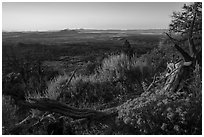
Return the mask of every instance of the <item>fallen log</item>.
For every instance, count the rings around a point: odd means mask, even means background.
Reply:
[[[101,111],[99,111],[91,109],[84,109],[76,108],[60,102],[46,98],[42,98],[38,99],[29,99],[29,101],[20,102],[19,104],[25,107],[31,108],[33,109],[37,109],[42,111],[46,111],[58,113],[64,115],[62,116],[67,116],[72,118],[74,119],[78,119],[87,118],[91,120],[98,120],[112,116],[116,114],[117,113],[117,109],[115,108],[108,109]]]
[[[115,125],[114,121],[113,121],[118,114],[118,111],[116,107],[99,111],[91,109],[82,109],[73,107],[63,103],[59,102],[58,101],[46,98],[42,98],[38,99],[31,98],[27,101],[20,101],[19,100],[18,105],[24,106],[25,108],[36,109],[42,111],[49,112],[49,114],[54,112],[55,113],[61,114],[63,116],[72,118],[77,122],[81,123],[82,125],[86,123],[86,124],[90,126],[90,123],[96,122],[97,123],[104,123],[110,126],[111,128],[114,123]],[[3,134],[20,134],[22,131],[27,129],[28,130],[34,127],[35,126],[40,124],[43,120],[50,119],[50,116],[48,115],[38,119],[39,118],[34,118],[30,116],[27,117],[22,121],[15,125],[10,129],[9,129]],[[33,121],[34,119],[34,123],[32,122],[27,122],[29,121]]]

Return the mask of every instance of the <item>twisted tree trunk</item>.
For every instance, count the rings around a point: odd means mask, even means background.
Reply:
[[[189,78],[193,72],[194,67],[195,69],[196,64],[199,64],[200,67],[202,67],[202,51],[197,51],[197,48],[196,50],[195,45],[193,39],[193,31],[194,25],[196,18],[196,13],[194,10],[193,19],[190,26],[188,34],[189,50],[190,54],[189,54],[183,50],[179,45],[178,47],[178,40],[177,40],[173,38],[167,33],[166,34],[174,44],[174,46],[180,53],[184,60],[173,65],[176,67],[173,69],[171,74],[169,75],[165,85],[164,90],[176,91],[177,90],[179,86],[183,86],[183,82]]]

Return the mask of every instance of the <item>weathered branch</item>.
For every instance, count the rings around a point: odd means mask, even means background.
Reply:
[[[180,43],[180,41],[172,37],[166,32],[164,32],[170,39],[174,44]]]
[[[156,79],[156,75],[155,74],[152,82],[148,87],[146,90],[147,91],[149,91],[151,88],[155,83]]]
[[[181,54],[184,58],[184,59],[186,62],[193,61],[193,58],[186,52],[180,47],[176,44],[174,46]]]
[[[68,81],[66,81],[66,85],[65,83],[66,87],[69,85],[73,78],[78,69],[77,67],[72,73],[72,74]],[[64,96],[67,92],[62,91],[58,97],[57,96],[57,100],[58,100]]]
[[[13,135],[19,134],[23,131],[21,130],[26,130],[33,129],[35,127],[40,125],[45,120],[50,120],[54,121],[53,118],[54,117],[51,117],[49,113],[48,116],[46,112],[41,118],[38,117],[34,117],[30,115],[20,122],[16,124],[11,128],[7,130],[4,134],[15,134]]]
[[[194,11],[193,15],[193,19],[190,26],[189,31],[189,39],[188,37],[189,44],[189,48],[191,56],[194,56],[196,53],[197,52],[195,46],[193,39],[193,30],[195,22],[196,16],[196,15],[195,6],[193,10],[194,10],[193,13]]]
[[[66,85],[70,85],[69,84],[74,76],[74,75],[78,69],[77,67],[73,72],[70,78],[66,83]]]
[[[193,61],[193,58],[179,46],[178,45],[177,43],[179,43],[179,41],[173,38],[167,33],[165,33],[170,39],[174,44],[174,46],[181,54],[183,56],[185,61],[190,62],[188,61]]]

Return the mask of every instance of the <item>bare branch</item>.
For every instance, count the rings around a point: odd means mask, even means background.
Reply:
[[[186,62],[193,61],[193,58],[186,52],[180,47],[176,44],[174,46],[181,54],[184,58],[184,59]]]
[[[167,33],[165,33],[175,45],[174,46],[181,54],[184,58],[185,61],[188,62],[193,60],[193,58],[186,52],[180,47],[176,44],[180,42],[178,40],[173,38]]]
[[[196,50],[195,45],[193,39],[193,30],[195,22],[196,16],[196,10],[195,12],[196,7],[195,5],[193,11],[194,9],[193,13],[194,11],[193,15],[193,19],[190,26],[189,31],[189,39],[188,37],[189,44],[189,48],[191,56],[194,56],[196,54]]]
[[[32,118],[30,115],[28,116],[23,120],[20,122],[16,124],[16,126],[21,125]]]
[[[67,80],[64,88],[67,87],[69,86],[67,85],[69,85],[71,81],[78,69],[77,67],[73,72],[71,76],[68,81]],[[63,91],[62,90],[60,94],[57,98],[57,100],[58,100],[64,96],[67,92]]]
[[[148,87],[146,90],[147,91],[149,91],[151,88],[155,83],[156,79],[156,75],[155,74],[152,82]]]
[[[179,43],[180,43],[180,41],[172,37],[166,32],[165,33],[170,39],[174,44]]]
[[[70,78],[66,83],[66,85],[70,85],[69,84],[74,76],[74,75],[76,72],[78,68],[76,68],[73,72]]]

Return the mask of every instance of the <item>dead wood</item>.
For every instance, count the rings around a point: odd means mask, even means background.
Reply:
[[[113,115],[115,113],[112,109],[100,111],[89,109],[82,109],[69,106],[66,104],[58,102],[58,101],[45,98],[40,98],[42,99],[29,99],[29,101],[19,103],[22,105],[29,108],[36,109],[43,111],[46,111],[58,113],[63,115],[66,116],[76,119],[88,118],[94,120],[101,119],[105,117]]]

